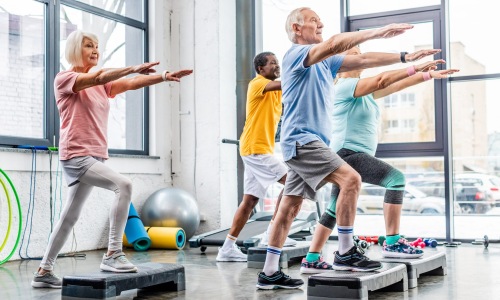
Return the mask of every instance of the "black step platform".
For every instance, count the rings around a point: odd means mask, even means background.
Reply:
[[[366,252],[370,259],[378,261],[396,263],[401,263],[406,265],[408,280],[408,285],[409,289],[417,287],[418,283],[417,279],[423,274],[426,275],[432,275],[445,276],[447,273],[446,256],[445,252],[437,250],[436,248],[426,248],[424,251],[424,255],[420,258],[415,259],[393,258],[386,258],[382,257],[381,251],[372,251]]]
[[[104,299],[110,297],[116,297],[123,291],[134,289],[153,289],[156,291],[178,291],[185,290],[185,275],[184,266],[175,264],[155,263],[149,263],[137,264],[138,269],[138,273],[125,273],[97,272],[80,275],[72,275],[64,276],[62,286],[62,295],[63,299],[85,298],[98,299]]]
[[[288,268],[289,261],[293,259],[300,259],[306,256],[309,250],[310,242],[302,241],[298,241],[296,245],[291,247],[283,247],[279,262],[280,268]],[[264,265],[267,253],[267,247],[249,247],[247,254],[247,267],[260,269],[264,267]]]
[[[383,267],[378,270],[370,272],[334,271],[313,275],[308,278],[307,299],[310,300],[337,299],[359,299],[368,300],[368,291],[373,291],[385,288],[392,291],[398,291],[403,292],[408,290],[408,279],[405,264],[383,263]]]

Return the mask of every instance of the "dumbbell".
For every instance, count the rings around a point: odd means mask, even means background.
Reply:
[[[378,236],[359,236],[357,237],[361,240],[364,240],[368,242],[369,243],[377,244],[378,242]]]
[[[426,245],[425,242],[423,242],[422,238],[416,238],[418,239],[414,241],[409,243],[411,246],[424,249]]]
[[[358,247],[364,250],[369,248],[369,247],[371,244],[366,241],[362,239],[361,240],[359,236],[353,236],[353,240],[354,242],[357,246]]]
[[[423,242],[424,242],[426,246],[434,248],[438,245],[437,241],[434,239],[428,238],[424,238]]]

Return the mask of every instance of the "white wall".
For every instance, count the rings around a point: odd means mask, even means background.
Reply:
[[[132,200],[139,212],[149,194],[160,188],[172,186],[184,189],[196,197],[203,220],[197,234],[230,225],[237,203],[237,188],[235,147],[220,144],[221,138],[236,138],[236,117],[235,12],[235,2],[230,0],[178,1],[150,0],[150,61],[157,60],[162,63],[157,69],[177,70],[181,68],[194,68],[194,74],[178,83],[161,84],[150,89],[150,143],[151,154],[160,158],[117,157],[113,155],[107,163],[113,169],[131,178],[134,186]],[[94,189],[75,228],[77,251],[105,248],[107,244],[108,226],[108,213],[113,194],[107,190]],[[29,256],[43,256],[50,232],[50,200],[49,155],[44,152],[37,155],[37,171],[32,232],[28,252]],[[30,184],[32,160],[31,152],[0,151],[0,166],[12,179],[19,193],[23,216],[23,230],[27,221],[26,217],[30,200]],[[56,182],[57,154],[52,159],[53,200],[57,219],[61,204],[65,205],[66,187],[63,179],[62,198],[55,191]],[[0,232],[6,232],[8,217],[4,195],[0,192]],[[4,259],[14,244],[17,232],[17,218],[15,213],[9,240],[0,258]],[[71,235],[62,252],[71,251]],[[12,259],[19,259],[16,251]]]
[[[172,121],[173,137],[172,168],[174,185],[192,192],[197,199],[202,216],[206,221],[202,223],[199,232],[230,226],[237,205],[236,148],[230,145],[221,145],[221,138],[236,138],[236,71],[235,2],[231,0],[207,0],[199,1],[191,0],[189,1],[169,1],[172,5],[171,51],[172,69],[191,67],[195,69],[191,80],[181,83],[178,100],[172,102]]]

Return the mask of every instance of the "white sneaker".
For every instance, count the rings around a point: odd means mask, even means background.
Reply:
[[[269,242],[269,235],[267,231],[261,236],[261,240],[258,245],[260,247],[267,247]],[[297,241],[288,237],[287,237],[283,246],[284,247],[291,247],[296,245],[297,243]]]
[[[216,261],[223,262],[246,262],[247,260],[247,255],[244,254],[236,244],[234,244],[233,247],[226,251],[225,252],[221,246],[219,249],[218,254],[216,258]]]

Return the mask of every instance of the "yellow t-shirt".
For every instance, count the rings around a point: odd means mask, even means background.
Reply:
[[[258,74],[255,78],[250,81],[247,92],[246,115],[245,125],[240,140],[240,155],[245,156],[253,154],[273,154],[275,145],[275,135],[282,111],[282,94],[281,90],[271,91],[264,93],[264,87],[272,80],[270,80]]]

